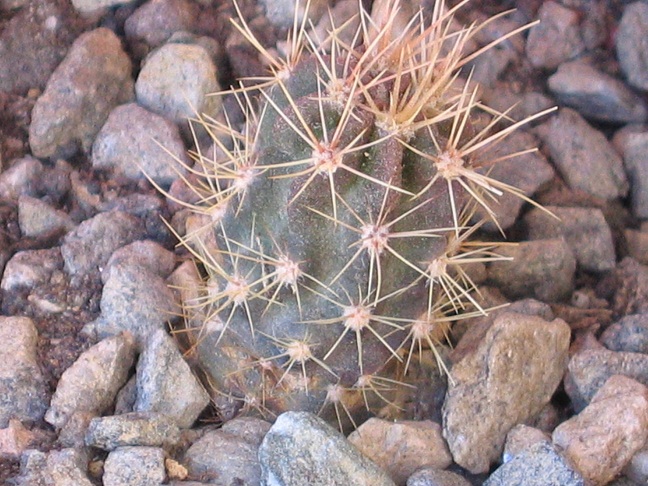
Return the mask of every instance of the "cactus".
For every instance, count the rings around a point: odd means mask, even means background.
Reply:
[[[477,210],[493,218],[490,203],[506,190],[527,198],[514,188],[488,177],[487,150],[531,118],[515,123],[480,103],[469,79],[459,78],[462,68],[482,51],[464,55],[464,46],[481,27],[452,28],[455,10],[466,2],[448,11],[440,0],[427,22],[421,12],[402,25],[398,2],[376,0],[372,16],[360,8],[359,26],[349,42],[343,40],[344,25],[332,29],[328,38],[317,42],[307,34],[306,16],[293,22],[286,59],[276,59],[256,41],[242,17],[235,25],[269,63],[270,75],[252,86],[243,85],[218,95],[235,97],[247,118],[244,128],[236,130],[225,115],[220,121],[199,116],[197,121],[214,139],[213,156],[198,151],[185,179],[199,200],[187,205],[204,221],[181,239],[198,264],[203,279],[193,298],[185,300],[186,330],[193,353],[221,404],[226,402],[270,417],[286,410],[309,410],[341,424],[356,423],[368,414],[399,406],[398,393],[413,388],[419,356],[435,351],[453,321],[484,312],[474,296],[476,288],[463,264],[496,258],[491,246],[468,241],[480,224],[472,224]],[[476,124],[476,114],[488,113],[491,121]],[[435,354],[440,367],[446,366],[439,353]]]

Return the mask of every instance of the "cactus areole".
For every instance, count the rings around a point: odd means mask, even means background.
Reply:
[[[215,402],[271,417],[287,410],[308,410],[340,424],[353,423],[385,407],[398,407],[395,398],[400,388],[413,388],[407,381],[418,362],[417,354],[436,349],[450,322],[483,311],[474,298],[474,284],[461,265],[469,261],[488,260],[491,248],[464,244],[472,232],[475,209],[492,218],[490,203],[505,191],[520,192],[489,177],[487,168],[474,162],[488,160],[488,150],[524,122],[503,124],[505,115],[483,107],[463,67],[479,53],[464,53],[467,42],[480,27],[455,27],[453,10],[438,2],[431,14],[416,13],[403,24],[398,1],[376,1],[371,15],[361,8],[356,31],[349,23],[333,28],[324,41],[308,35],[306,20],[296,19],[288,43],[290,53],[277,60],[256,41],[242,18],[235,25],[268,62],[271,75],[252,88],[246,85],[217,95],[235,97],[248,118],[242,130],[231,126],[226,115],[219,121],[200,116],[198,121],[213,137],[216,156],[196,153],[191,170],[201,183],[191,185],[201,200],[188,206],[205,222],[181,239],[197,261],[204,280],[192,298],[184,301],[185,319],[191,347],[214,392]],[[487,113],[491,120],[478,125],[473,121],[477,113]]]

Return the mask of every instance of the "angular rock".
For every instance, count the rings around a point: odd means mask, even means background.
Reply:
[[[137,398],[134,409],[140,412],[146,411],[164,414],[175,420],[180,428],[189,428],[193,424],[210,400],[209,396],[192,372],[189,366],[184,360],[173,339],[160,329],[151,333],[146,343],[137,365]]]
[[[572,486],[586,486],[585,480],[578,471],[574,469],[564,457],[558,453],[550,443],[540,442],[518,455],[510,461],[501,466],[484,482],[484,486],[545,486],[549,485]]]
[[[151,47],[158,47],[170,38],[177,31],[193,31],[199,15],[199,10],[196,4],[187,0],[153,0],[144,3],[127,18],[124,27],[127,39],[131,42],[135,41],[144,42]]]
[[[71,414],[63,427],[58,432],[58,438],[57,442],[60,446],[68,448],[82,448],[86,447],[85,440],[86,431],[91,421],[96,415],[96,413],[92,411],[76,411]]]
[[[38,160],[30,156],[26,156],[13,162],[11,166],[0,173],[0,193],[5,198],[17,201],[21,195],[32,196],[36,196],[38,190],[42,185],[41,180],[45,170],[43,164]]]
[[[406,482],[406,486],[471,486],[471,483],[463,477],[453,472],[444,470],[429,468],[422,468],[410,476]]]
[[[648,313],[648,265],[642,265],[630,257],[625,257],[617,266],[613,274],[615,281],[620,283],[614,287],[613,307],[624,314],[635,314]]]
[[[505,293],[512,298],[525,297],[531,297],[548,302],[558,301],[570,295],[573,288],[573,282],[576,265],[576,260],[570,247],[564,240],[560,239],[547,239],[522,242],[514,246],[505,246],[497,249],[497,253],[502,256],[512,258],[512,260],[495,261],[490,264],[488,276]]]
[[[452,366],[444,409],[443,432],[455,462],[474,473],[486,472],[502,453],[506,436],[513,426],[531,419],[547,404],[562,378],[567,364],[570,330],[567,324],[559,319],[549,322],[537,317],[511,313],[505,313],[498,316],[475,352]]]
[[[636,452],[642,448],[648,437],[648,388],[640,383],[624,376],[614,375],[608,379],[592,399],[590,404],[577,415],[559,425],[553,432],[553,442],[563,450],[566,457],[581,473],[586,480],[595,485],[604,485],[616,477]]]
[[[94,486],[87,476],[88,464],[88,460],[87,453],[81,449],[66,448],[68,449],[56,450],[50,451],[47,456],[45,476],[47,486]]]
[[[12,258],[8,261],[0,284],[0,288],[5,291],[25,290],[34,288],[48,283],[54,274],[63,269],[63,260],[58,248],[43,250],[28,250],[15,253]]]
[[[607,381],[612,375],[623,375],[648,386],[648,355],[639,353],[621,352],[615,352],[602,348],[600,349],[586,349],[575,354],[571,359],[568,366],[569,372],[566,389],[577,412],[581,411],[593,398],[596,393]]]
[[[286,412],[278,417],[275,423],[265,437],[259,449],[259,457],[262,473],[261,484],[269,486],[279,484],[286,486],[300,486],[307,484],[314,486],[394,486],[393,481],[371,461],[354,448],[342,435],[317,416],[306,412]]]
[[[648,354],[648,313],[625,316],[617,322],[608,327],[600,337],[600,342],[611,351],[616,351]]]
[[[616,261],[614,244],[611,231],[601,210],[595,208],[546,206],[545,208],[560,219],[553,218],[544,211],[538,208],[533,209],[524,217],[528,230],[528,238],[534,239],[564,238],[570,246],[579,265],[587,271],[598,272],[608,271],[615,267]]]
[[[190,476],[217,480],[225,484],[233,484],[239,481],[243,484],[255,485],[261,483],[261,470],[258,457],[259,446],[271,426],[268,422],[251,417],[235,418],[225,423],[223,428],[207,432],[186,451],[184,461]]]
[[[640,123],[648,119],[648,109],[644,101],[621,81],[596,69],[583,61],[573,61],[561,65],[556,73],[548,79],[548,86],[551,91],[561,103],[575,109],[586,118],[605,122],[620,123]]]
[[[0,460],[18,460],[24,451],[34,439],[34,434],[24,427],[19,420],[11,419],[9,422],[8,427],[0,429]]]
[[[585,47],[579,28],[579,16],[577,12],[552,1],[544,1],[537,14],[540,23],[530,29],[526,47],[526,55],[535,67],[554,69],[567,60],[574,58],[584,51]]]
[[[145,180],[149,178],[162,187],[166,188],[177,178],[183,175],[186,171],[176,160],[190,166],[185,148],[176,125],[170,121],[133,103],[128,103],[114,109],[97,135],[92,147],[92,164],[95,169],[109,169],[132,180]]]
[[[85,440],[86,445],[110,451],[123,446],[161,446],[172,445],[180,440],[180,431],[174,420],[163,414],[135,412],[121,415],[92,418],[86,433]]]
[[[125,266],[132,266],[136,265],[142,267],[147,271],[152,273],[164,279],[168,277],[174,269],[175,263],[175,257],[174,253],[164,248],[160,244],[150,240],[139,240],[133,242],[118,249],[111,255],[102,272],[102,280],[105,284],[113,274],[113,266],[115,272],[119,272]]]
[[[644,90],[648,90],[648,5],[642,2],[635,2],[625,6],[615,37],[617,58],[622,71],[631,86]]]
[[[29,140],[32,152],[36,157],[64,157],[73,154],[79,147],[84,151],[89,151],[95,136],[111,110],[116,106],[133,98],[133,81],[131,77],[131,62],[121,46],[119,38],[107,28],[99,28],[83,34],[77,39],[49,79],[46,89],[37,101],[32,112],[32,119],[29,131]]]
[[[582,190],[597,197],[605,199],[613,199],[627,195],[629,184],[623,168],[622,159],[602,133],[592,127],[574,110],[567,108],[563,108],[551,119],[537,128],[537,132],[549,152],[554,163],[565,180],[572,188]]]
[[[633,213],[637,218],[644,219],[648,218],[648,152],[648,131],[644,130],[627,133],[617,142],[621,147],[626,171],[631,184],[631,205]]]
[[[438,469],[446,469],[452,462],[452,457],[442,436],[439,424],[429,421],[401,421],[393,422],[371,417],[348,437],[349,442],[361,452],[388,473],[395,483],[402,484],[417,470],[423,467],[430,467]]]
[[[0,424],[0,428],[6,428],[12,419],[23,421],[40,421],[48,407],[49,393],[47,383],[38,364],[37,351],[38,334],[35,326],[31,319],[24,317],[8,317],[0,316],[0,364]]]
[[[134,362],[135,354],[135,346],[131,337],[124,335],[119,335],[103,340],[84,352],[71,367],[64,372],[59,381],[48,411],[45,416],[46,421],[58,428],[63,427],[73,413],[83,411],[99,415],[105,411],[111,406],[118,391],[128,378],[128,374]]]
[[[61,246],[61,252],[65,261],[66,271],[71,275],[87,274],[91,272],[98,272],[108,261],[113,252],[120,247],[142,238],[143,234],[141,222],[136,218],[128,214],[118,211],[100,213],[93,217],[84,221],[73,231],[67,234]]]
[[[165,479],[164,452],[162,448],[146,447],[121,447],[111,452],[106,459],[104,466],[103,482],[104,486],[159,486]]]
[[[150,55],[141,70],[135,85],[137,100],[140,105],[185,127],[187,118],[194,117],[198,114],[215,117],[220,108],[221,98],[207,95],[220,90],[216,77],[216,67],[205,49],[197,45],[165,44]]]
[[[74,228],[75,225],[69,215],[63,211],[57,210],[45,202],[29,196],[24,195],[19,197],[18,204],[18,211],[19,225],[23,236],[28,237],[37,237],[55,233],[64,233]]]

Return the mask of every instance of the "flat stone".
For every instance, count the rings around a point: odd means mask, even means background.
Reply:
[[[640,383],[624,376],[616,375],[610,377],[594,396],[588,406],[577,415],[560,424],[554,431],[552,437],[555,444],[561,447],[569,461],[580,471],[584,478],[592,484],[601,485],[606,484],[616,477],[636,452],[642,448],[648,437],[648,388]]]
[[[559,319],[549,322],[537,317],[511,313],[504,313],[497,317],[475,352],[452,366],[443,413],[443,434],[446,439],[455,462],[473,473],[485,473],[502,454],[506,436],[513,427],[534,417],[548,402],[562,379],[567,364],[570,330],[567,324]]]
[[[180,431],[174,420],[165,415],[145,412],[127,414],[93,418],[90,422],[86,432],[85,441],[86,445],[110,451],[122,446],[168,446],[180,441]]]
[[[547,206],[544,208],[560,219],[558,220],[539,208],[532,209],[524,218],[528,231],[528,238],[534,239],[564,238],[570,246],[580,267],[590,272],[601,272],[613,269],[616,264],[615,249],[611,231],[601,210],[597,208]]]
[[[45,90],[34,105],[29,132],[29,140],[32,152],[37,157],[64,157],[74,154],[79,147],[85,152],[89,151],[95,136],[113,108],[133,98],[133,81],[131,77],[132,66],[129,58],[122,48],[119,38],[107,28],[99,28],[83,34],[77,38],[64,59],[50,77]]]
[[[635,2],[625,6],[615,37],[616,54],[622,71],[631,86],[648,91],[648,5],[642,2]]]
[[[278,485],[289,486],[302,486],[306,484],[313,486],[395,486],[388,475],[351,445],[340,433],[315,415],[305,412],[287,412],[280,415],[262,442],[259,451],[259,457],[262,473],[261,485],[266,486]]]
[[[165,480],[164,453],[163,449],[151,447],[121,447],[112,451],[106,459],[104,466],[103,482],[104,486],[158,486]]]
[[[592,127],[574,110],[567,108],[562,108],[557,115],[535,129],[542,140],[559,172],[566,181],[572,188],[582,190],[596,197],[607,199],[613,199],[627,195],[629,186],[621,158],[612,145],[602,133]]]
[[[377,418],[371,418],[348,436],[349,442],[388,473],[395,483],[402,484],[417,470],[423,467],[430,467],[438,469],[446,469],[452,462],[452,457],[442,436],[440,425],[429,420],[419,421],[388,421]]]
[[[640,123],[648,119],[648,109],[644,101],[621,81],[596,69],[583,61],[574,61],[560,65],[557,72],[548,79],[548,85],[550,90],[562,104],[573,108],[586,118],[599,121],[617,123]]]
[[[648,354],[648,314],[644,313],[625,316],[618,321],[607,328],[600,337],[600,342],[610,350],[615,351],[638,353]]]
[[[45,416],[46,421],[58,428],[63,427],[73,413],[83,411],[99,415],[107,410],[113,404],[116,394],[127,379],[135,357],[135,347],[132,338],[121,334],[101,341],[84,352],[71,367],[64,372],[59,381],[48,411]]]

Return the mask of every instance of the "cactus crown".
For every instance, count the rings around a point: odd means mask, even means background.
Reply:
[[[478,208],[489,218],[495,216],[489,204],[506,190],[525,198],[518,190],[488,176],[488,150],[529,119],[515,123],[480,103],[469,79],[459,78],[463,68],[486,48],[465,55],[466,44],[483,26],[455,27],[454,14],[467,0],[449,10],[438,0],[429,19],[421,11],[404,20],[397,0],[375,0],[372,15],[360,8],[359,18],[332,28],[325,40],[309,36],[307,18],[295,16],[286,58],[276,59],[255,38],[242,18],[233,24],[256,47],[269,66],[270,77],[217,95],[234,97],[248,119],[241,130],[232,126],[226,112],[220,120],[199,116],[195,121],[212,136],[214,147],[208,154],[197,150],[186,181],[198,199],[187,206],[195,213],[182,242],[199,263],[203,281],[184,302],[192,348],[221,400],[270,416],[288,409],[312,410],[342,423],[358,421],[365,412],[400,408],[395,391],[413,387],[415,357],[433,353],[441,367],[446,366],[436,350],[452,321],[485,312],[474,297],[475,286],[464,267],[467,263],[497,258],[490,245],[467,242],[479,225],[471,223]],[[487,113],[491,120],[480,125],[474,121],[476,113]]]

